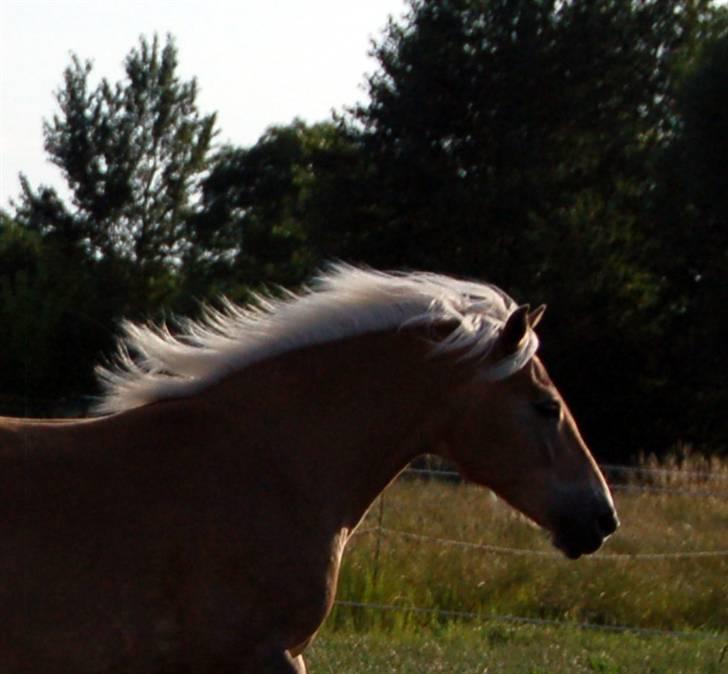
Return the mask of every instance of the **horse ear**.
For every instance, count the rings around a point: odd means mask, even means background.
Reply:
[[[528,322],[531,328],[533,329],[538,325],[542,318],[547,307],[544,303],[528,314]]]
[[[504,354],[510,354],[516,352],[526,337],[529,329],[529,315],[530,307],[526,304],[518,307],[508,318],[499,338],[499,345]]]

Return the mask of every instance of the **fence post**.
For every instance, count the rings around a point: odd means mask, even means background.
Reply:
[[[378,514],[377,518],[376,537],[374,560],[373,584],[375,588],[378,582],[379,568],[379,563],[381,544],[384,509],[384,493],[379,496]]]

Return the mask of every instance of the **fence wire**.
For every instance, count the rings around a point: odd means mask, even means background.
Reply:
[[[442,545],[478,550],[487,553],[548,558],[563,559],[563,554],[555,551],[545,551],[523,548],[514,548],[484,543],[442,538],[380,526],[368,528],[356,533],[367,534],[374,534],[379,533],[390,536],[396,536],[415,540],[432,542]],[[713,550],[711,551],[697,551],[650,553],[602,553],[598,552],[584,557],[585,560],[596,561],[633,560],[689,559],[719,557],[728,557],[728,550]]]
[[[622,483],[608,480],[610,489],[615,492],[638,493],[650,493],[654,494],[728,499],[728,491],[694,488],[690,486],[686,487],[674,486],[663,486],[648,484]],[[455,481],[463,479],[459,472],[450,470],[417,468],[409,467],[402,473],[409,475]],[[681,471],[669,471],[668,474],[682,475]],[[632,469],[626,466],[622,468],[626,471]],[[722,479],[723,475],[717,475],[716,479]],[[698,476],[703,473],[693,473]]]
[[[697,480],[704,481],[728,481],[728,474],[704,471],[696,471],[678,468],[662,468],[646,466],[629,466],[613,464],[601,464],[601,468],[607,471],[628,474],[660,476],[669,476],[686,477]]]
[[[365,610],[408,613],[433,616],[449,619],[472,620],[563,628],[571,628],[614,633],[629,633],[641,636],[673,637],[683,639],[725,640],[725,634],[697,630],[693,631],[670,630],[627,625],[612,625],[511,615],[492,615],[467,611],[348,600],[336,600],[335,606]],[[416,541],[424,541],[492,554],[559,559],[563,557],[560,552],[502,546],[479,542],[445,538],[382,526],[382,502],[380,497],[379,519],[375,525],[357,530],[355,534],[359,536],[370,535],[398,537]],[[728,550],[700,550],[698,551],[631,553],[596,553],[583,559],[594,561],[644,561],[717,558],[728,557]],[[701,490],[689,490],[641,484],[610,485],[614,490],[715,497],[723,498],[728,497],[726,493]],[[403,473],[452,480],[461,480],[460,475],[457,471],[415,468],[410,467]],[[663,476],[673,474],[684,476],[686,472],[663,469],[645,469],[622,466],[603,466],[610,470],[650,473]],[[690,476],[701,480],[710,474],[693,471]],[[724,475],[717,475],[717,479],[724,479]]]
[[[371,602],[360,602],[345,600],[336,600],[334,606],[369,610],[405,612],[453,619],[472,620],[478,620],[484,622],[503,622],[541,626],[568,627],[581,629],[615,633],[630,633],[647,636],[667,636],[679,638],[720,640],[725,638],[723,635],[711,632],[697,631],[693,632],[640,627],[625,625],[612,625],[592,623],[496,614],[492,615],[485,613],[419,607]]]

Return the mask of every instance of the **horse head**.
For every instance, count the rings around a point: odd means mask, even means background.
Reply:
[[[459,387],[456,406],[459,411],[446,442],[445,452],[459,467],[466,478],[490,488],[500,497],[539,525],[551,532],[554,545],[571,559],[594,552],[619,525],[611,494],[599,469],[580,433],[569,409],[529,342],[538,345],[533,330],[543,314],[544,306],[532,312],[525,305],[516,309],[507,320],[486,361]],[[514,373],[508,364],[521,357]],[[524,352],[529,358],[522,364]]]

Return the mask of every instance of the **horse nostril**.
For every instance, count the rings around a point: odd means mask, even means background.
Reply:
[[[602,533],[605,537],[610,535],[616,531],[620,524],[615,511],[611,509],[597,516],[597,523]]]

